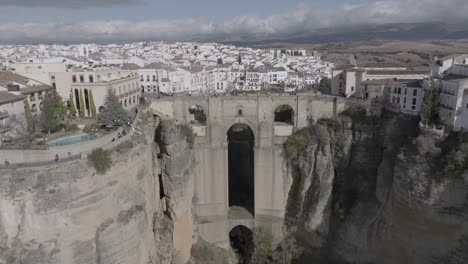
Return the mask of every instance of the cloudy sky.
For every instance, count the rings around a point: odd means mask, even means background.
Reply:
[[[468,0],[329,0],[325,1],[311,0],[180,0],[0,0],[0,43],[49,42],[102,42],[152,40],[186,40],[211,36],[233,36],[255,34],[277,34],[352,24],[376,24],[400,22],[418,22],[433,21],[456,22],[468,19]]]

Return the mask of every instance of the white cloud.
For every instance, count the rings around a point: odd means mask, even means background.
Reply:
[[[0,0],[0,6],[8,6],[31,7],[42,7],[65,8],[78,8],[82,9],[98,7],[105,7],[122,6],[126,6],[134,4],[139,4],[143,2],[140,0]]]
[[[199,19],[151,20],[137,22],[120,20],[104,21],[92,21],[68,23],[47,23],[43,24],[29,23],[24,24],[14,23],[0,24],[0,42],[65,42],[94,42],[152,40],[158,39],[171,40],[183,40],[195,38],[231,36],[231,37],[254,34],[271,34],[292,33],[326,27],[355,24],[375,24],[407,22],[442,21],[446,22],[459,21],[467,18],[468,10],[468,0],[379,0],[369,4],[343,5],[335,8],[323,9],[303,6],[285,13],[265,17],[251,16],[240,16],[230,20],[218,23]],[[127,0],[115,0],[123,2]]]

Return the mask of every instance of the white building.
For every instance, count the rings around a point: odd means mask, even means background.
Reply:
[[[157,62],[149,64],[142,68],[138,70],[138,74],[140,78],[139,81],[140,81],[141,91],[144,93],[156,93],[160,92],[167,93],[171,93],[172,91],[170,87],[167,87],[166,82],[164,82],[164,88],[163,85],[163,79],[167,79],[169,75],[167,71],[173,69],[169,67]]]
[[[435,81],[437,87],[439,92],[438,102],[439,104],[439,114],[440,118],[445,124],[453,126],[454,130],[468,129],[468,65],[461,65],[454,65],[445,71],[443,78]]]
[[[441,78],[446,72],[446,71],[454,65],[464,65],[468,64],[468,54],[464,54],[460,55],[453,55],[440,58],[436,57],[434,58],[433,63],[431,66],[431,77],[436,78]]]
[[[390,88],[390,102],[394,104],[399,104],[401,112],[409,114],[417,115],[419,114],[424,94],[422,83],[422,80],[401,80],[393,82]]]
[[[139,77],[137,74],[122,71],[118,68],[110,68],[112,69],[84,72],[72,72],[72,83],[69,92],[68,100],[73,100],[75,106],[78,113],[82,112],[86,116],[92,116],[91,107],[92,103],[94,103],[96,109],[96,113],[98,113],[102,110],[108,90],[112,91],[120,98],[120,102],[125,109],[129,109],[136,106],[138,104],[140,88],[138,83]],[[80,105],[82,101],[84,105]]]

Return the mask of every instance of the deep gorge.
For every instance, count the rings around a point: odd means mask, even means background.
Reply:
[[[351,109],[331,119],[320,119],[294,134],[284,144],[283,158],[286,165],[285,177],[291,177],[291,186],[288,191],[282,239],[273,239],[265,229],[252,228],[253,243],[243,249],[252,263],[465,263],[468,259],[466,248],[468,240],[468,179],[467,168],[468,138],[461,133],[441,138],[419,128],[419,118],[383,111],[380,115],[370,116],[358,109]],[[145,113],[141,118],[138,128],[140,132],[132,138],[133,146],[126,153],[113,153],[113,167],[104,175],[96,175],[85,159],[62,166],[2,171],[0,182],[0,263],[235,263],[239,257],[230,249],[218,247],[204,241],[198,234],[198,225],[201,221],[193,214],[193,172],[195,164],[185,130],[170,120],[161,120]],[[233,200],[232,205],[249,207],[252,202],[247,191],[245,198]],[[244,160],[241,175],[250,169],[249,156],[243,156]],[[241,136],[239,149],[250,149]],[[234,232],[235,244],[244,239]]]

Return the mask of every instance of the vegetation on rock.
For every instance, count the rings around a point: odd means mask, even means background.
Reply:
[[[188,144],[189,144],[190,148],[192,148],[194,144],[195,140],[195,136],[191,128],[192,127],[190,127],[186,125],[179,125],[178,127],[181,133],[186,139]]]
[[[196,243],[192,245],[191,252],[192,259],[194,263],[198,264],[217,264],[228,263],[229,257],[228,252],[224,249],[211,244],[201,239],[199,239]]]
[[[110,151],[105,150],[101,148],[97,148],[91,152],[92,153],[88,155],[88,159],[92,164],[98,174],[104,174],[111,168],[112,164],[111,154]]]
[[[288,138],[284,144],[284,148],[288,158],[293,159],[297,157],[302,150],[306,147],[308,140],[308,130],[305,128],[296,132]]]
[[[340,113],[339,115],[343,116],[347,116],[351,118],[353,121],[354,122],[359,122],[365,119],[366,115],[366,108],[361,105],[358,105],[351,107]]]

